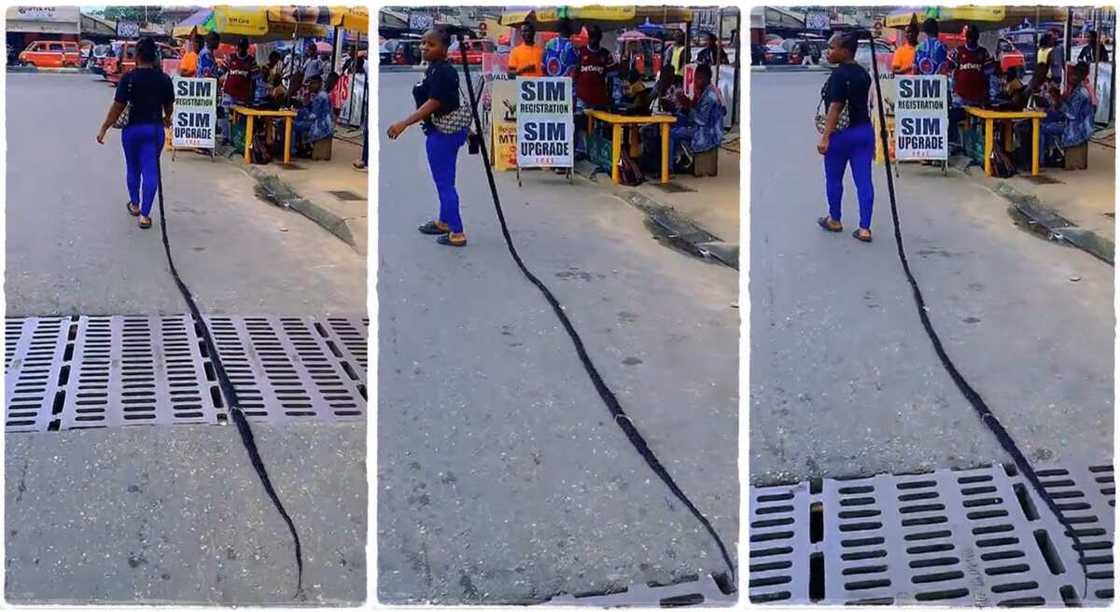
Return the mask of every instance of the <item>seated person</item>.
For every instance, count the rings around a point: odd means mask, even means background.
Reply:
[[[649,90],[642,80],[640,72],[637,69],[631,68],[627,77],[627,82],[625,86],[623,102],[633,110],[644,112],[648,109],[649,101]]]
[[[1084,82],[1090,70],[1087,63],[1079,63],[1072,72],[1070,91],[1064,96],[1059,96],[1041,125],[1042,152],[1047,152],[1056,145],[1063,148],[1077,146],[1088,141],[1093,131],[1093,119],[1096,110]]]
[[[679,87],[676,83],[675,74],[675,70],[672,64],[665,64],[662,69],[656,82],[653,89],[653,99],[651,107],[651,113],[667,113],[671,114],[675,112],[677,108],[676,100],[680,91]]]
[[[723,131],[722,124],[726,111],[720,99],[718,92],[712,82],[712,69],[710,64],[701,64],[695,68],[695,81],[698,94],[695,102],[690,102],[683,95],[678,98],[678,103],[688,107],[683,120],[679,120],[670,130],[670,164],[674,164],[684,151],[683,146],[687,146],[690,153],[700,153],[717,148],[722,143]]]
[[[293,123],[293,152],[307,151],[313,143],[325,138],[333,138],[334,117],[329,96],[323,88],[323,79],[321,75],[314,75],[305,83],[310,99],[308,103],[301,106]]]

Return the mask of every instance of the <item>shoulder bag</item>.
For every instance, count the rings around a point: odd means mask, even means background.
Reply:
[[[133,89],[131,79],[128,84],[128,95],[129,101],[127,102],[125,107],[112,126],[115,129],[122,129],[128,126],[130,117],[130,113],[132,105],[132,99]]]
[[[826,81],[826,85],[822,88],[820,100],[817,109],[815,119],[815,123],[818,133],[824,134],[827,123],[828,108],[825,104],[825,89],[828,85]],[[836,132],[849,126],[850,122],[850,114],[847,101],[843,108],[836,126]]]

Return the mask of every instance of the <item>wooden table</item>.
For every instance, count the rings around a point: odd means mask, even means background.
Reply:
[[[676,117],[669,115],[658,115],[642,116],[620,115],[598,110],[589,110],[585,112],[588,119],[588,132],[592,133],[595,119],[608,123],[612,126],[612,164],[611,177],[614,184],[620,184],[619,160],[621,156],[622,136],[622,126],[627,125],[637,125],[660,124],[661,146],[661,183],[669,183],[669,131],[670,125],[676,122]]]
[[[991,157],[994,141],[994,122],[999,121],[1008,121],[1005,130],[1005,147],[1010,147],[1010,121],[1019,120],[1031,120],[1033,133],[1032,142],[1032,175],[1038,175],[1040,166],[1040,123],[1045,116],[1045,112],[1033,111],[994,111],[968,106],[964,108],[968,114],[983,120],[985,124],[984,149],[984,171],[987,176],[991,176]]]
[[[233,106],[231,110],[231,119],[235,119],[238,114],[245,116],[247,120],[245,143],[244,160],[246,164],[251,164],[251,153],[254,119],[256,117],[280,117],[285,119],[285,131],[283,161],[284,165],[290,163],[291,139],[293,120],[297,115],[296,111],[284,110],[264,110],[241,106]]]

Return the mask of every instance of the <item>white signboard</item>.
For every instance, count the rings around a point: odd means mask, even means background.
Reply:
[[[431,29],[434,23],[434,19],[431,14],[422,12],[411,12],[409,15],[409,29],[415,31],[425,31]]]
[[[946,160],[948,155],[948,83],[945,75],[897,75],[895,79],[895,144],[896,160]]]
[[[518,93],[517,120],[517,162],[519,167],[572,167],[574,160],[573,152],[574,130],[572,78],[568,77],[546,77],[542,78],[517,78],[516,85]]]
[[[215,148],[217,88],[217,80],[212,78],[195,78],[175,77],[173,81],[175,98],[172,122],[172,146],[179,148]]]
[[[134,22],[129,22],[121,21],[117,23],[117,36],[123,38],[139,38],[140,32],[139,24]]]

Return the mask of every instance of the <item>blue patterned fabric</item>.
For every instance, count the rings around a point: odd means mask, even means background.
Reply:
[[[726,111],[720,101],[714,85],[709,86],[689,114],[690,123],[696,127],[691,140],[691,147],[693,152],[701,152],[710,150],[717,147],[721,144],[723,135],[722,121]]]
[[[333,128],[334,118],[329,96],[325,91],[321,91],[311,99],[310,104],[300,109],[294,121],[294,129],[300,142],[307,143],[333,136]]]
[[[1082,84],[1073,92],[1063,109],[1066,121],[1066,126],[1062,138],[1062,146],[1075,146],[1087,141],[1091,137],[1093,130],[1093,118],[1095,114],[1095,109],[1085,88]]]
[[[925,75],[940,74],[948,58],[948,51],[944,44],[939,40],[935,38],[928,38],[919,44],[916,50],[915,57],[915,65],[919,73]]]

